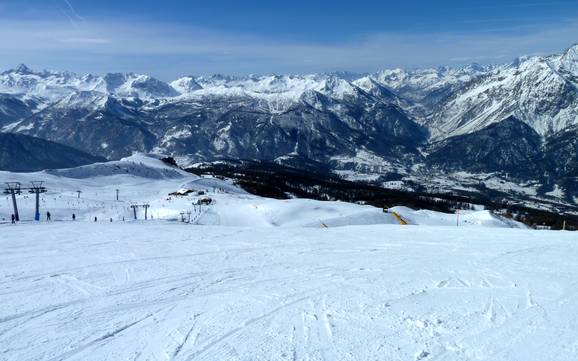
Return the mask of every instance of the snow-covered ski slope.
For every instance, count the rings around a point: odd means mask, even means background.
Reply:
[[[250,196],[226,180],[197,177],[169,167],[155,159],[137,155],[125,160],[67,170],[26,174],[0,173],[0,182],[44,179],[50,192],[43,196],[42,211],[51,210],[53,221],[31,222],[33,199],[20,196],[21,224],[0,223],[0,360],[470,360],[575,360],[578,349],[578,302],[576,286],[578,239],[574,232],[555,232],[508,228],[516,226],[481,210],[462,214],[459,228],[455,216],[398,207],[393,209],[411,224],[401,227],[393,215],[376,208],[339,202],[320,202],[296,199],[283,201]],[[193,214],[191,223],[180,222],[180,212],[193,209],[192,202],[201,196],[168,197],[168,193],[187,189],[203,190],[216,202]],[[133,221],[129,205],[146,203],[154,219]],[[5,199],[0,206],[2,218],[10,214],[11,205]],[[73,210],[78,216],[74,223],[69,217]],[[115,189],[120,189],[120,201],[116,201]]]
[[[354,225],[383,224],[399,224],[396,218],[378,208],[342,202],[323,202],[305,199],[276,200],[250,195],[227,180],[207,177],[199,177],[169,166],[157,159],[143,154],[137,154],[119,161],[115,161],[61,170],[51,170],[34,173],[20,173],[0,172],[0,184],[7,182],[20,182],[23,188],[29,186],[30,181],[44,180],[48,191],[41,199],[41,212],[43,219],[47,210],[51,213],[53,221],[70,221],[74,212],[79,221],[92,221],[95,217],[100,221],[129,221],[135,217],[131,205],[149,204],[148,215],[157,220],[181,220],[181,212],[190,212],[195,224],[206,225],[259,227],[298,226],[328,227]],[[416,211],[403,207],[392,208],[412,225],[456,225],[456,215],[425,211]],[[493,215],[486,211],[482,210],[462,213],[460,226],[519,227],[523,225]],[[21,220],[33,220],[35,202],[33,194],[23,193],[18,199]],[[0,209],[0,221],[7,222],[13,212],[11,198],[4,194]],[[206,207],[192,206],[201,197],[210,197],[214,204]],[[195,191],[186,196],[169,196],[169,194],[180,190],[190,190]],[[137,209],[137,219],[144,219],[144,208]],[[118,188],[119,200],[115,200]],[[198,195],[199,190],[206,194]]]
[[[67,224],[58,221],[50,224],[1,226],[0,255],[0,360],[431,360],[575,360],[577,348],[578,304],[576,285],[578,241],[574,233],[485,228],[431,227],[384,225],[326,228],[296,228],[193,226],[180,223],[152,222]]]

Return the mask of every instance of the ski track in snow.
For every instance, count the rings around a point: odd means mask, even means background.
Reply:
[[[463,212],[457,228],[455,215],[398,207],[392,209],[412,225],[402,227],[393,215],[378,208],[339,202],[321,202],[303,199],[275,200],[249,195],[226,180],[201,178],[170,168],[155,158],[137,154],[124,160],[52,172],[22,173],[0,172],[0,180],[26,182],[44,178],[50,191],[41,198],[42,211],[51,210],[52,222],[30,222],[34,201],[29,195],[18,196],[23,222],[17,225],[6,224],[12,208],[6,196],[0,212],[0,302],[0,361],[25,360],[328,360],[574,360],[578,346],[575,335],[578,329],[575,255],[578,247],[574,233],[533,231],[508,227],[524,227],[484,211]],[[144,222],[141,209],[135,222],[129,204],[151,203],[150,220]],[[211,206],[195,207],[200,190],[215,200]],[[178,189],[196,190],[189,196],[167,196]],[[192,211],[191,223],[179,222],[181,212]],[[116,189],[120,189],[121,199],[116,200]],[[73,211],[77,221],[70,220]]]
[[[198,226],[161,221],[148,223],[85,223],[80,228],[65,222],[32,226],[0,225],[0,360],[512,360],[574,360],[578,346],[578,299],[575,257],[578,243],[574,233],[484,228],[472,228],[378,225],[331,228],[265,228]]]

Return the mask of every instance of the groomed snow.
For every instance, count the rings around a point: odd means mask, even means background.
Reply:
[[[574,233],[482,228],[432,227],[409,227],[386,225],[328,228],[205,227],[165,222],[57,223],[32,225],[2,226],[0,242],[0,360],[392,360],[575,360],[578,306],[575,286],[577,243]]]

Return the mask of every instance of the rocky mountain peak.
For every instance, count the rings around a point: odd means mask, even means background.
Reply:
[[[34,72],[34,71],[23,63],[21,63],[12,70],[12,72],[17,73],[22,75],[35,73]]]
[[[571,72],[574,76],[578,76],[578,43],[571,47],[566,50],[561,57],[560,62],[562,67]]]

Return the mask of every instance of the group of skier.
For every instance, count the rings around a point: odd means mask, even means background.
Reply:
[[[14,224],[15,224],[17,220],[15,215],[13,213],[11,216],[11,223]],[[46,219],[47,221],[51,221],[51,214],[48,210],[48,212],[46,212]],[[72,216],[72,220],[74,221],[76,220],[76,216],[73,212]],[[96,218],[95,216],[95,220],[96,222]]]
[[[11,220],[12,224],[15,224],[17,221],[16,217],[13,213],[11,216]],[[51,221],[51,214],[52,213],[48,212],[46,214],[46,219],[47,221]],[[76,216],[74,212],[72,215],[72,220],[74,221],[76,220]],[[96,221],[97,223],[98,219],[95,215],[94,220],[95,223]],[[113,220],[114,219],[110,218],[110,222],[113,222]],[[123,222],[125,219],[123,216],[122,218]]]
[[[11,217],[11,223],[14,224],[18,222],[19,218],[14,214],[12,214]],[[46,213],[46,221],[50,221],[52,220],[52,216],[50,212],[48,210]],[[71,217],[72,221],[76,221],[76,214],[72,213]],[[37,220],[41,219],[39,213],[35,219]],[[98,222],[98,218],[95,216],[93,220],[95,221],[93,222]],[[109,222],[113,222],[113,218],[109,218]],[[123,216],[121,221],[125,221],[125,217]]]

